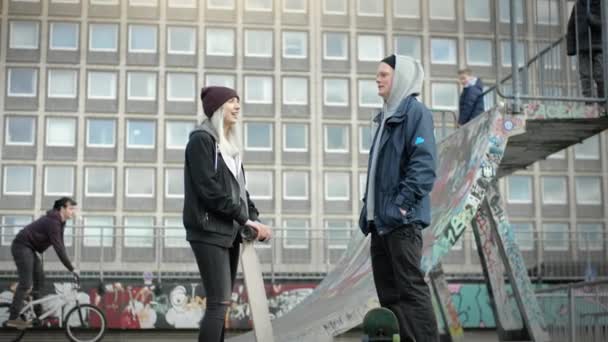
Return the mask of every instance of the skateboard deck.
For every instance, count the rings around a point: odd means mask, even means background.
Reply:
[[[261,268],[258,256],[254,246],[254,242],[257,237],[257,230],[246,226],[241,232],[241,236],[243,240],[242,246],[241,261],[245,285],[247,291],[254,330],[254,334],[257,342],[273,342],[273,336],[267,298],[264,285]]]
[[[363,341],[385,341],[398,342],[400,341],[398,320],[394,313],[388,309],[384,308],[375,308],[369,311],[368,311],[363,320],[363,328],[364,336]]]

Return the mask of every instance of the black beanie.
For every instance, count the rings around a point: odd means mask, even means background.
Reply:
[[[211,86],[202,88],[200,96],[202,103],[204,112],[206,116],[210,118],[221,106],[229,100],[235,97],[238,99],[239,97],[235,90],[227,87],[215,86]]]
[[[383,62],[387,64],[393,68],[394,69],[395,69],[396,61],[396,56],[393,54],[383,59],[381,62]]]

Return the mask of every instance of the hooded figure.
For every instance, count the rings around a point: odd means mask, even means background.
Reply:
[[[432,113],[415,97],[421,92],[424,73],[420,62],[408,57],[391,55],[380,63],[376,78],[379,94],[384,100],[383,110],[373,120],[379,127],[374,135],[370,154],[366,192],[359,222],[360,229],[366,235],[371,233],[371,257],[374,280],[380,304],[394,312],[399,321],[401,341],[437,341],[438,333],[429,290],[419,266],[422,252],[422,229],[430,224],[430,193],[435,181],[436,151]]]

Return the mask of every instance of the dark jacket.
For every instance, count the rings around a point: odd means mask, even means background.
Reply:
[[[257,220],[258,212],[247,193],[247,203],[240,198],[240,185],[225,163],[217,146],[218,136],[210,121],[206,121],[191,133],[185,152],[184,181],[185,194],[183,212],[183,222],[187,232],[186,236],[187,240],[208,243],[228,248],[234,243],[238,232],[248,219]]]
[[[58,257],[65,267],[71,272],[74,268],[68,257],[64,243],[64,238],[65,222],[61,222],[61,217],[59,211],[55,210],[49,210],[46,215],[41,217],[23,228],[16,236],[14,242],[19,243],[41,254],[52,245],[54,248]]]
[[[478,78],[475,84],[471,86],[464,88],[460,96],[459,105],[459,116],[458,121],[459,125],[464,125],[468,122],[474,119],[475,117],[484,112],[485,107],[483,95],[483,84],[480,78]]]
[[[383,235],[395,228],[410,224],[414,224],[424,228],[430,225],[431,217],[430,199],[429,195],[435,182],[436,150],[434,134],[433,115],[428,109],[413,96],[408,96],[403,100],[394,114],[387,120],[382,139],[378,141],[378,132],[376,132],[371,149],[379,148],[376,176],[376,180],[366,180],[375,182],[375,203],[374,224],[379,234]],[[369,232],[366,204],[367,190],[363,200],[364,204],[359,221],[360,229],[366,236]],[[407,213],[404,217],[398,208],[406,209]],[[380,114],[374,120],[377,124],[382,116]]]
[[[569,19],[567,31],[567,54],[570,56],[576,55],[580,52],[598,51],[602,51],[601,12],[601,0],[578,0],[573,8]]]

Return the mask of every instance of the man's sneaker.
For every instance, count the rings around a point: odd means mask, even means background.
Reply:
[[[32,327],[32,322],[30,321],[26,321],[22,319],[18,318],[18,319],[9,320],[5,323],[7,327],[12,327],[17,329],[22,330]]]

